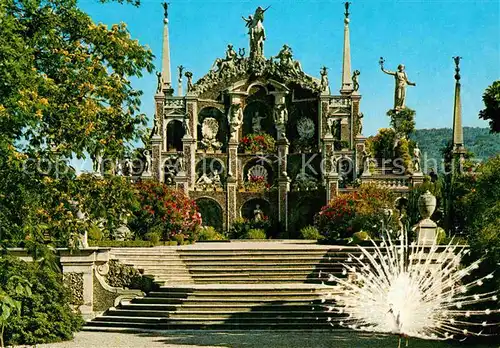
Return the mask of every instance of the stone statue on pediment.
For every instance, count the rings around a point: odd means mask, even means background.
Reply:
[[[250,39],[250,58],[259,58],[264,56],[264,42],[266,39],[265,30],[263,25],[264,17],[265,12],[269,7],[265,9],[259,6],[255,11],[254,15],[249,15],[248,18],[242,17],[246,23],[246,27],[250,30],[248,32]]]

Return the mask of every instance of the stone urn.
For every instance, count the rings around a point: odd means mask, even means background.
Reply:
[[[431,217],[435,210],[436,206],[436,198],[435,196],[431,194],[429,190],[428,190],[418,198],[418,208],[422,219],[428,219]]]

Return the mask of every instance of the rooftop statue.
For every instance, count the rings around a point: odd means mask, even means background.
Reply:
[[[263,57],[265,53],[263,52],[264,46],[264,40],[266,39],[264,25],[263,27],[264,15],[265,12],[269,7],[265,9],[259,6],[255,11],[255,15],[249,15],[248,18],[242,17],[246,24],[249,29],[250,43],[250,58]]]
[[[416,84],[409,81],[407,75],[405,71],[405,66],[401,64],[398,67],[398,71],[394,72],[390,71],[384,69],[384,64],[385,60],[381,57],[379,63],[383,72],[387,74],[391,75],[395,77],[395,84],[394,107],[395,110],[400,110],[405,108],[406,90],[406,85],[412,86],[416,86]]]
[[[279,65],[280,69],[285,70],[291,73],[291,75],[297,76],[302,70],[301,65],[300,67],[300,62],[296,61],[293,60],[293,55],[292,50],[289,46],[285,44],[276,57],[279,61]]]
[[[168,20],[168,9],[169,3],[165,2],[163,2],[163,5],[162,3],[164,10],[164,19]]]

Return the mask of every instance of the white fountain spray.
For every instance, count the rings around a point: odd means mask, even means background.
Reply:
[[[481,335],[484,328],[499,323],[490,323],[481,318],[500,311],[497,309],[472,309],[476,304],[490,301],[496,304],[498,298],[495,292],[479,293],[471,290],[482,286],[485,280],[494,278],[492,273],[465,284],[464,279],[479,267],[480,260],[466,267],[460,266],[460,259],[469,252],[465,247],[451,243],[445,246],[437,246],[436,241],[431,245],[409,244],[407,233],[402,232],[395,242],[387,231],[380,244],[373,242],[373,248],[359,247],[360,255],[351,254],[343,265],[343,278],[331,274],[327,282],[335,283],[330,294],[322,301],[332,316],[327,320],[333,325],[338,325],[356,330],[400,335],[399,346],[401,345],[401,337],[414,337],[423,339],[444,340],[460,336]]]

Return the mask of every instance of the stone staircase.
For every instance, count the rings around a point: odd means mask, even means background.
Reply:
[[[144,248],[124,248],[112,249],[113,257],[123,263],[131,265],[154,277],[160,287],[145,296],[121,303],[117,308],[111,308],[102,315],[87,323],[85,330],[125,330],[148,329],[162,330],[177,329],[215,329],[219,330],[244,329],[328,329],[327,315],[321,306],[321,300],[334,289],[321,283],[328,279],[329,273],[342,274],[342,264],[348,259],[348,253],[355,252],[355,248],[272,242],[233,242],[228,243],[201,243],[189,246]]]

